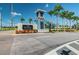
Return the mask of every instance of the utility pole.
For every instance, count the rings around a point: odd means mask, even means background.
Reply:
[[[0,10],[0,24],[1,26],[0,25],[2,31],[2,7]]]
[[[13,4],[11,2],[11,20],[10,18],[11,23],[11,27],[13,27],[13,14],[12,16],[13,8]]]

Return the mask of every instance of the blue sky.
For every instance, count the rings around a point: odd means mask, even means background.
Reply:
[[[53,9],[56,4],[54,3],[49,4],[51,3],[26,3],[22,4],[20,3],[18,4],[13,4],[13,11],[19,13],[23,14],[21,15],[27,20],[24,22],[28,23],[28,19],[31,17],[34,21],[36,17],[35,11],[38,9],[43,9],[47,11],[48,13],[48,11]],[[11,12],[11,4],[2,4],[4,3],[0,4],[0,12],[2,12],[3,17],[2,15],[3,20],[3,24],[4,26],[9,25],[10,16]],[[79,16],[79,4],[77,3],[65,3],[61,4],[65,10],[71,11],[76,13],[74,14],[78,16]],[[16,24],[20,22],[20,20],[19,20],[21,16],[17,15],[19,16],[14,16],[13,18],[14,20],[15,25]],[[51,19],[49,15],[46,13],[43,15],[45,16],[45,20],[50,20]],[[56,20],[56,18],[57,17],[53,16],[52,20],[55,24]],[[59,24],[61,24],[61,18],[59,18]]]

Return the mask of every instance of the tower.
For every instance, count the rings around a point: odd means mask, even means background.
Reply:
[[[47,11],[40,9],[38,9],[35,11],[36,15],[36,19],[38,22],[37,23],[38,27],[37,25],[38,29],[38,30],[43,29],[45,29],[45,23],[44,22],[45,18],[44,17],[44,13]]]

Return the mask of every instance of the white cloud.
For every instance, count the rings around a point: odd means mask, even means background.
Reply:
[[[18,15],[19,16],[23,15],[21,13],[13,12],[10,13],[14,16]]]
[[[46,7],[49,7],[48,3],[47,5],[46,3]]]
[[[1,10],[2,10],[1,6],[0,9]]]

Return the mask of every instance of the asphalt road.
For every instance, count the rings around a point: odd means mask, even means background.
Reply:
[[[0,54],[3,55],[42,55],[59,46],[66,43],[74,40],[78,40],[79,38],[79,33],[78,33],[74,32],[76,33],[70,32],[71,33],[66,32],[52,33],[36,33],[22,34],[18,34],[18,35],[11,33],[13,32],[6,31],[8,32],[4,31],[6,32],[0,32]]]

